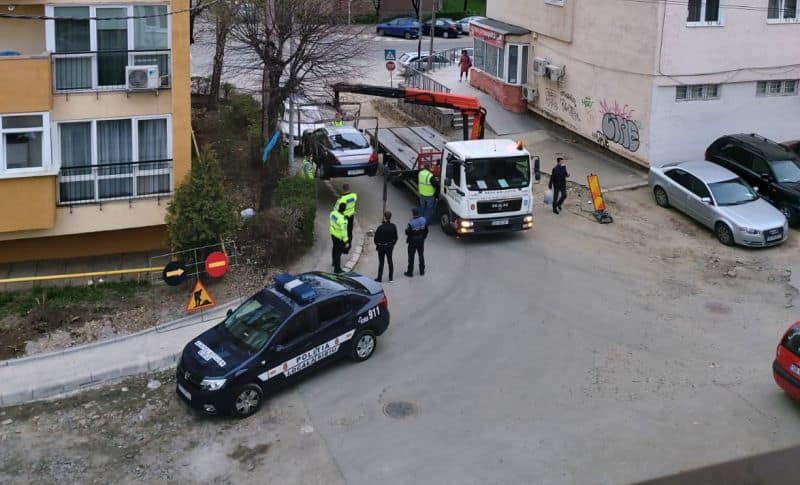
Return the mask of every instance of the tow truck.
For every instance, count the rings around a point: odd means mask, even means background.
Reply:
[[[430,164],[432,174],[438,178],[436,215],[445,234],[462,236],[478,233],[493,233],[526,230],[533,228],[533,197],[531,181],[531,156],[521,143],[506,139],[483,139],[486,112],[476,97],[408,88],[399,88],[341,83],[334,85],[334,106],[339,102],[339,94],[344,92],[400,99],[407,103],[449,108],[459,110],[464,120],[463,127],[464,141],[448,142],[444,136],[429,126],[382,128],[373,143],[383,156],[385,172],[394,183],[406,185],[418,195],[417,174],[425,164]]]

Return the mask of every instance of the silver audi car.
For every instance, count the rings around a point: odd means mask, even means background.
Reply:
[[[663,207],[674,207],[714,231],[720,242],[726,245],[740,244],[745,246],[758,247],[775,245],[784,242],[788,236],[788,224],[784,215],[778,210],[760,197],[754,189],[732,172],[716,164],[705,161],[672,163],[657,167],[651,166],[649,174],[649,184],[654,194],[657,204]]]

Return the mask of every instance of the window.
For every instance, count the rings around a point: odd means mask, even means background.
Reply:
[[[484,71],[494,77],[497,77],[498,53],[499,49],[497,47],[486,44],[486,56],[485,67]]]
[[[666,172],[667,177],[671,179],[677,183],[684,188],[688,190],[690,186],[690,182],[689,175],[685,171],[678,169],[674,169]]]
[[[486,43],[480,40],[474,38],[473,68],[474,67],[481,70],[485,70],[485,61]]]
[[[722,25],[720,13],[720,9],[719,0],[688,0],[688,6],[687,25]]]
[[[516,84],[518,80],[517,76],[518,74],[518,68],[519,46],[515,45],[508,45],[508,71],[507,82],[511,84]]]
[[[319,322],[315,308],[311,307],[304,310],[299,313],[286,324],[278,340],[278,344],[286,346],[299,341],[316,331],[319,327]]]
[[[754,192],[752,188],[746,184],[739,178],[709,184],[711,190],[718,206],[728,206],[744,204],[758,199],[758,195]]]
[[[93,202],[103,200],[130,198],[171,193],[171,148],[168,117],[158,117],[115,119],[59,123],[57,127],[58,140],[57,155],[60,161],[59,186],[59,203]]]
[[[769,0],[768,7],[768,22],[771,23],[794,22],[798,22],[797,0]]]
[[[473,67],[482,71],[509,84],[526,84],[528,75],[528,58],[529,46],[525,44],[506,44],[499,48],[478,39],[474,39]]]
[[[720,84],[707,84],[705,85],[685,85],[676,87],[676,101],[714,100],[720,98]]]
[[[796,95],[798,92],[798,80],[776,80],[774,81],[760,81],[756,83],[756,96],[779,96]]]
[[[700,198],[710,198],[710,194],[708,189],[704,183],[701,180],[694,176],[689,174],[686,174],[689,184],[689,190],[694,194]]]
[[[737,163],[748,170],[753,170],[753,154],[749,151],[741,147],[734,145],[728,145],[723,147],[721,151],[722,155],[729,160]]]
[[[170,67],[168,18],[166,5],[105,7],[99,6],[58,7],[48,6],[45,11],[55,19],[47,22],[47,49],[54,52],[54,79],[56,91],[104,89],[125,89],[125,67],[132,65],[158,65],[162,87],[168,87]]]
[[[318,307],[318,317],[321,326],[338,319],[347,313],[346,303],[343,298],[339,297],[319,303]]]
[[[447,161],[446,176],[452,180],[452,186],[461,187],[461,165],[457,159],[453,161]]]
[[[288,313],[288,307],[277,299],[273,301],[265,299],[264,301],[254,297],[242,304],[221,323],[235,341],[253,351],[258,351],[263,347],[285,319]]]
[[[800,356],[800,327],[792,327],[786,334],[781,343],[781,344],[796,356]]]
[[[0,174],[24,173],[43,169],[48,167],[50,163],[49,133],[45,128],[49,122],[47,113],[38,114],[10,115],[0,116]]]

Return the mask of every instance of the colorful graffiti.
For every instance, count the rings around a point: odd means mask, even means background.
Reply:
[[[624,148],[632,152],[636,152],[640,146],[639,127],[633,119],[634,110],[627,105],[621,106],[615,100],[612,105],[601,100],[600,105],[600,109],[603,116],[601,124],[601,131],[603,135],[607,140],[618,144]]]
[[[568,114],[573,121],[577,122],[581,121],[580,117],[577,111],[577,102],[574,96],[569,93],[564,91],[560,91],[560,102],[562,110]]]
[[[587,110],[592,108],[594,102],[591,97],[587,96],[582,99],[582,104]]]

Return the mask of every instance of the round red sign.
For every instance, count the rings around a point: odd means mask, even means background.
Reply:
[[[226,254],[220,251],[214,251],[208,255],[205,261],[205,270],[208,275],[214,278],[222,277],[227,272],[229,265],[229,260]]]
[[[391,72],[395,70],[396,66],[395,62],[391,61],[387,61],[386,64],[386,69]]]

